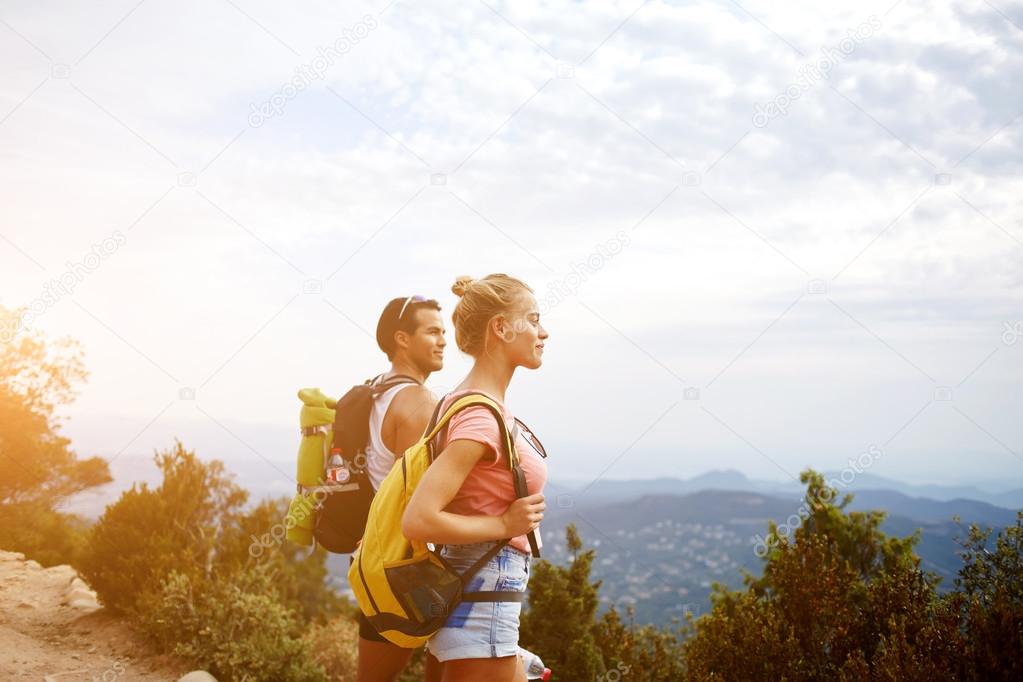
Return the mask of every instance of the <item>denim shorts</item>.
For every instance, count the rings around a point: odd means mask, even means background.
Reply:
[[[518,654],[519,622],[522,604],[518,602],[462,602],[453,611],[442,628],[433,635],[427,644],[429,652],[440,661],[460,659],[507,657]],[[531,556],[509,546],[505,546],[469,580],[464,592],[497,590],[525,592],[529,576]],[[494,542],[443,546],[442,555],[455,571],[464,571],[494,546]]]

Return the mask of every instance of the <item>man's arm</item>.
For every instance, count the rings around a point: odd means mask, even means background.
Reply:
[[[382,423],[384,443],[396,456],[401,456],[405,451],[419,440],[428,424],[438,400],[426,386],[419,385],[402,389],[394,397]]]

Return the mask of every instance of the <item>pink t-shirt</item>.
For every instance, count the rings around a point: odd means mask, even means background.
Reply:
[[[489,446],[491,453],[483,457],[472,469],[445,511],[463,515],[483,515],[498,516],[504,513],[516,499],[513,477],[505,458],[498,425],[492,412],[484,406],[473,406],[460,411],[449,421],[446,439],[438,444],[438,452],[442,452],[449,442],[461,439],[476,441]],[[520,431],[515,440],[515,445],[530,495],[542,492],[547,478],[546,462]],[[526,553],[530,551],[527,536],[523,535],[512,539],[509,545]],[[474,390],[466,389],[449,395],[444,399],[441,414],[459,397]],[[503,412],[509,429],[515,427],[513,416],[502,403],[492,396],[484,394],[496,401]],[[538,528],[536,533],[538,546],[542,545]],[[494,453],[500,455],[496,461]]]

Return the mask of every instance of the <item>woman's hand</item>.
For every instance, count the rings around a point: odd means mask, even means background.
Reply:
[[[538,493],[514,501],[500,518],[507,530],[506,537],[513,538],[526,534],[538,527],[543,517],[543,513],[546,507],[543,494]]]

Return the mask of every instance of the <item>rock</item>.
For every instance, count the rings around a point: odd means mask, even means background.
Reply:
[[[68,606],[79,611],[90,612],[96,611],[102,608],[94,599],[77,599],[68,603]]]
[[[68,592],[65,598],[65,603],[70,603],[79,600],[90,600],[96,603],[97,599],[97,595],[93,591],[82,588],[77,588]]]
[[[76,589],[81,589],[90,590],[89,586],[79,577],[76,574],[70,581],[70,583],[68,587],[68,591]]]
[[[179,678],[178,682],[217,682],[216,678],[207,672],[206,671],[197,670],[188,673],[180,678]]]
[[[77,575],[77,571],[69,565],[62,564],[49,567],[43,570],[48,574],[57,577],[61,577],[65,576],[68,581],[72,580]]]
[[[27,560],[24,565],[28,568],[34,570],[38,570],[42,568],[38,562],[34,560]]]

